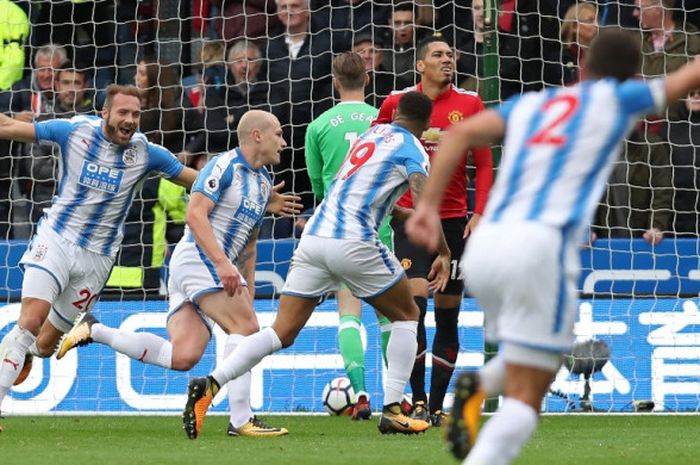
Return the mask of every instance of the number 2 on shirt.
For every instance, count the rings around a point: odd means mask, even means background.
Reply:
[[[565,144],[567,139],[564,135],[556,134],[557,130],[569,120],[579,106],[579,101],[577,97],[573,95],[561,95],[547,101],[542,108],[543,111],[548,111],[553,105],[562,104],[563,111],[550,123],[540,130],[528,140],[528,145],[539,144],[550,144],[559,146]]]
[[[355,144],[351,149],[348,160],[352,167],[342,178],[344,181],[348,178],[368,160],[374,153],[376,146],[374,142],[364,142],[359,144]]]

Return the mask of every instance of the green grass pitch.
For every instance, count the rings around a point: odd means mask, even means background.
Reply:
[[[459,463],[444,450],[439,430],[433,429],[420,436],[382,436],[377,432],[376,419],[359,423],[352,422],[346,417],[305,416],[283,417],[278,416],[264,417],[272,424],[290,428],[289,437],[271,439],[229,438],[225,433],[228,418],[220,416],[209,417],[199,440],[191,441],[184,436],[179,417],[62,417],[12,417],[4,419],[5,432],[0,433],[0,465],[67,464],[111,465],[116,464],[189,464],[208,465],[231,464],[310,464],[447,465]],[[700,416],[671,416],[651,415],[629,416],[569,416],[544,416],[536,434],[515,464],[560,465],[568,464],[609,465],[631,464],[636,465],[688,465],[700,463]]]

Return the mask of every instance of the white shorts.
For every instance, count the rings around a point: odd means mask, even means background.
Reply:
[[[53,305],[48,318],[53,326],[64,333],[69,331],[80,312],[89,311],[97,299],[109,275],[114,261],[112,257],[86,250],[61,237],[50,226],[42,225],[32,239],[20,262],[24,269],[22,298],[36,298],[50,302]]]
[[[396,283],[404,274],[403,268],[388,248],[377,239],[373,241],[350,240],[326,238],[316,236],[304,235],[294,253],[282,294],[314,298],[322,296],[329,292],[337,290],[342,282],[357,298],[367,298],[376,296],[384,292]]]
[[[580,267],[579,260],[578,243],[563,235],[561,230],[532,222],[524,222],[507,224],[482,222],[470,238],[462,262],[462,269],[468,290],[478,301],[484,312],[485,337],[489,342],[520,346],[545,352],[558,353],[569,352],[574,340],[573,329],[576,316],[576,282]]]
[[[182,240],[177,244],[172,256],[169,267],[170,272],[168,283],[169,303],[168,320],[187,303],[192,303],[207,327],[211,332],[216,323],[200,309],[197,300],[202,295],[223,290],[214,265],[203,252],[200,252],[195,243]],[[243,285],[248,286],[243,279]]]

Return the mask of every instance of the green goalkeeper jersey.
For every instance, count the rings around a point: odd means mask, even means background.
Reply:
[[[313,193],[319,199],[323,199],[338,170],[345,159],[350,147],[359,136],[368,129],[369,125],[378,115],[377,109],[363,102],[347,101],[339,103],[319,116],[308,126],[305,137],[305,157],[308,174],[311,181]],[[379,229],[379,239],[392,250],[392,231],[389,225],[390,216],[387,216]]]
[[[345,159],[350,147],[359,136],[368,129],[369,125],[377,116],[378,110],[363,102],[348,102],[339,103],[319,116],[308,126],[305,137],[305,155],[308,174],[311,181],[313,192],[318,199],[323,199],[335,175]]]

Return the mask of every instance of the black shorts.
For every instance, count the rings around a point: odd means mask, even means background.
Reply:
[[[394,232],[394,252],[401,264],[408,278],[427,278],[431,266],[437,255],[415,245],[409,241],[405,234],[403,221],[392,219],[390,224]],[[467,218],[450,218],[442,220],[442,225],[451,256],[450,277],[443,293],[447,295],[461,295],[464,291],[464,284],[462,275],[459,265],[465,246],[463,235],[467,222]]]

